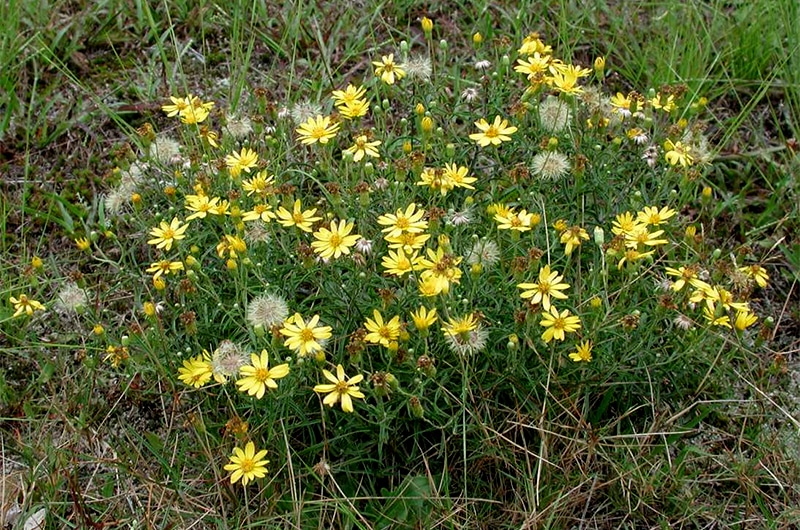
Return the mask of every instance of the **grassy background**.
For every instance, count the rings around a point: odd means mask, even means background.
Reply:
[[[170,128],[158,109],[167,95],[189,91],[244,111],[256,90],[282,105],[326,92],[331,85],[364,70],[370,59],[402,41],[423,42],[418,20],[425,13],[436,21],[435,37],[449,41],[448,62],[456,78],[460,60],[467,69],[471,60],[470,35],[479,30],[487,41],[506,37],[517,44],[529,31],[539,31],[562,55],[587,64],[598,54],[608,57],[609,85],[622,91],[682,81],[696,97],[707,96],[713,119],[709,133],[719,151],[709,179],[716,196],[708,238],[719,246],[746,245],[769,257],[773,285],[762,302],[780,316],[769,346],[741,357],[711,386],[730,386],[727,399],[709,399],[703,392],[671,402],[668,381],[649,381],[653,397],[642,409],[618,408],[619,423],[605,423],[599,432],[570,388],[550,388],[547,414],[525,399],[535,390],[513,380],[514,394],[487,400],[469,426],[483,431],[487,443],[477,458],[461,461],[460,437],[436,427],[421,435],[440,450],[434,455],[426,446],[409,449],[416,472],[377,491],[363,491],[356,479],[341,483],[304,461],[280,463],[286,501],[274,507],[228,486],[214,453],[221,426],[207,423],[198,404],[178,401],[172,384],[145,372],[126,379],[85,364],[90,339],[66,325],[54,332],[26,334],[7,324],[11,308],[0,308],[0,422],[3,519],[14,499],[27,510],[46,504],[50,511],[47,528],[82,528],[98,523],[125,528],[237,528],[255,526],[290,528],[439,528],[570,528],[589,520],[600,528],[686,527],[790,528],[800,518],[797,462],[800,455],[797,347],[800,322],[796,282],[799,267],[797,162],[793,140],[800,102],[800,10],[794,1],[582,2],[448,2],[429,6],[407,2],[260,2],[11,2],[0,5],[0,151],[1,193],[0,292],[6,300],[20,280],[36,281],[29,260],[36,254],[64,278],[81,278],[104,294],[105,319],[121,326],[136,326],[123,280],[140,273],[128,267],[108,269],[126,257],[111,255],[91,264],[73,248],[72,237],[104,226],[98,196],[108,188],[114,166],[130,157],[129,137],[147,120]],[[615,387],[610,386],[597,417],[614,410]],[[288,447],[293,443],[290,425],[271,426]],[[403,445],[416,437],[386,432],[392,444]],[[472,478],[466,497],[462,477],[468,472]],[[442,464],[439,473],[429,472],[429,460]],[[537,460],[546,446],[547,467]],[[701,352],[710,363],[719,352]],[[645,428],[632,435],[631,423]]]

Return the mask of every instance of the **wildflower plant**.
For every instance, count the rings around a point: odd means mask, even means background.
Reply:
[[[699,198],[705,165],[698,163],[704,121],[683,86],[661,87],[651,97],[609,90],[594,70],[570,61],[536,33],[519,42],[497,43],[511,65],[506,75],[489,76],[476,69],[466,81],[447,73],[456,59],[429,53],[435,73],[415,78],[406,53],[380,50],[361,66],[359,80],[325,79],[324,101],[282,102],[287,111],[258,114],[254,98],[247,133],[219,122],[216,102],[173,94],[161,109],[180,134],[178,153],[187,160],[177,171],[156,154],[142,150],[141,160],[157,178],[145,178],[133,186],[145,206],[111,219],[119,234],[116,240],[137,274],[128,287],[153,299],[137,341],[124,350],[109,339],[106,361],[116,370],[158,352],[182,398],[217,407],[210,415],[247,418],[276,462],[290,444],[277,433],[277,423],[292,432],[292,450],[309,463],[323,444],[339,455],[393,452],[397,462],[412,458],[434,431],[468,434],[466,409],[493,391],[517,400],[516,381],[535,380],[523,400],[547,399],[551,381],[602,404],[593,422],[613,422],[610,400],[632,406],[651,394],[636,376],[683,378],[682,397],[701,384],[682,345],[761,341],[765,317],[753,299],[770,285],[770,274],[755,254],[734,263],[714,253],[692,227],[710,222]],[[223,438],[230,482],[248,483],[282,471],[279,464],[267,468],[266,451]],[[31,316],[46,307],[26,293],[7,297],[13,317]],[[480,40],[475,40],[475,62],[497,61]],[[483,106],[461,97],[463,87],[475,85]],[[411,433],[414,442],[403,448],[387,432]],[[77,238],[81,251],[93,253],[93,241]],[[635,417],[623,427],[637,432]],[[663,367],[680,365],[682,374]],[[434,27],[428,18],[426,39]]]

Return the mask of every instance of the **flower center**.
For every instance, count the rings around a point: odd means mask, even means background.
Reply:
[[[342,238],[337,234],[332,234],[330,238],[329,243],[331,247],[335,248],[341,245],[342,243]]]
[[[264,382],[268,380],[270,375],[268,369],[264,368],[258,368],[254,373],[254,378],[258,381],[263,383]]]
[[[314,340],[314,336],[312,330],[308,328],[304,328],[300,333],[300,338],[305,342],[309,342]]]
[[[253,460],[249,459],[244,459],[240,464],[241,469],[243,473],[247,474],[252,472],[255,466],[254,464],[255,464]]]
[[[174,238],[175,233],[174,232],[171,228],[168,228],[162,231],[162,239],[170,239]]]
[[[559,317],[553,320],[553,328],[556,330],[564,330],[566,326],[566,323],[564,318]]]
[[[493,138],[499,136],[499,130],[493,125],[491,125],[485,132],[484,134],[486,137]]]

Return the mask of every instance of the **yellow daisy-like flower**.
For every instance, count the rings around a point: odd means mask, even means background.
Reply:
[[[445,174],[444,170],[429,168],[426,167],[420,174],[420,180],[415,184],[419,186],[427,186],[433,190],[439,190],[442,196],[444,196],[455,187],[455,183]]]
[[[467,334],[478,327],[478,321],[473,312],[468,315],[460,318],[450,318],[447,322],[442,325],[442,330],[445,335],[454,336]]]
[[[271,220],[276,218],[276,214],[272,210],[271,206],[267,203],[255,204],[252,210],[242,213],[242,221],[254,221],[259,219],[265,223],[269,223]]]
[[[584,341],[577,345],[576,351],[569,354],[570,359],[571,359],[575,362],[590,362],[592,359],[592,352],[593,344],[589,340]]]
[[[350,153],[353,157],[353,162],[359,162],[366,156],[376,158],[380,158],[380,154],[376,148],[383,142],[379,141],[372,141],[371,143],[366,135],[360,135],[355,140],[354,145],[344,150],[343,152]]]
[[[406,207],[405,211],[398,209],[395,214],[386,214],[379,216],[377,220],[378,224],[385,226],[381,231],[385,233],[385,238],[396,237],[406,233],[420,233],[425,231],[428,227],[428,222],[423,219],[426,212],[422,209],[416,210],[416,204],[412,202]]]
[[[526,59],[517,59],[517,65],[514,66],[514,70],[519,73],[525,74],[530,81],[538,75],[542,74],[547,71],[553,58],[549,55],[543,55],[537,52],[535,52]]]
[[[612,224],[612,232],[616,235],[622,235],[633,232],[640,224],[633,216],[632,212],[625,212],[620,214],[616,215],[615,219]]]
[[[14,306],[15,311],[11,318],[15,318],[24,314],[31,316],[36,310],[45,310],[45,307],[39,302],[31,298],[24,294],[21,294],[18,298],[11,296],[8,301]]]
[[[369,110],[369,101],[365,100],[357,100],[342,106],[337,107],[341,116],[350,120],[361,117],[366,115]]]
[[[354,223],[343,220],[338,222],[335,220],[330,223],[330,229],[322,227],[317,231],[312,234],[316,240],[311,243],[315,253],[319,254],[323,260],[336,259],[343,255],[348,255],[352,246],[361,238],[361,234],[350,234],[354,227]]]
[[[552,270],[549,265],[545,265],[539,269],[539,277],[537,283],[521,283],[516,286],[524,291],[519,295],[524,299],[531,299],[531,303],[536,304],[541,303],[544,310],[549,312],[551,305],[551,298],[562,299],[567,299],[567,295],[561,292],[570,287],[569,284],[563,283],[563,276],[559,275],[558,271]]]
[[[667,113],[674,111],[677,107],[675,100],[675,96],[672,94],[670,94],[665,97],[661,93],[657,93],[653,98],[649,100],[649,101],[653,108],[661,110]]]
[[[444,177],[448,179],[453,186],[472,190],[475,188],[471,185],[478,180],[477,178],[468,176],[468,168],[454,164],[445,163]]]
[[[189,226],[189,223],[184,224],[175,216],[169,224],[165,221],[161,221],[158,227],[152,229],[149,233],[154,238],[147,241],[148,244],[155,245],[157,249],[171,250],[173,243],[186,237],[185,233]]]
[[[273,189],[274,177],[267,174],[267,172],[262,170],[258,172],[255,176],[250,179],[242,181],[242,189],[246,192],[248,197],[255,194],[261,197],[266,197]]]
[[[324,342],[332,336],[332,328],[329,326],[318,326],[319,320],[319,315],[315,315],[306,323],[299,313],[296,313],[285,321],[283,327],[278,331],[287,338],[284,342],[285,346],[295,351],[301,357],[318,352],[323,350]]]
[[[666,160],[673,166],[680,164],[683,167],[687,167],[693,165],[694,159],[691,153],[691,146],[683,144],[681,141],[675,142],[669,139],[664,142],[665,156]]]
[[[426,331],[429,327],[437,321],[438,317],[436,308],[428,309],[424,306],[420,306],[419,309],[411,313],[412,320],[416,329],[422,332]]]
[[[570,95],[577,95],[583,93],[583,88],[578,84],[579,74],[578,70],[571,68],[557,68],[554,64],[549,67],[551,74],[547,79],[548,83],[559,92]],[[570,67],[573,65],[566,65]]]
[[[179,374],[178,379],[186,385],[196,388],[200,388],[209,382],[212,377],[212,369],[211,364],[204,355],[200,355],[183,361],[183,366],[178,369]]]
[[[194,212],[186,218],[187,222],[198,218],[202,219],[210,214],[215,215],[219,212],[216,210],[219,206],[220,197],[216,197],[210,198],[205,195],[186,195],[185,199],[186,203],[186,209],[190,211]]]
[[[400,321],[399,316],[395,316],[385,323],[382,314],[377,310],[373,310],[373,319],[367,318],[365,323],[365,327],[368,332],[364,339],[368,342],[388,347],[391,342],[398,339],[400,332]]]
[[[560,238],[561,243],[565,244],[565,255],[569,256],[576,247],[580,246],[583,240],[589,240],[589,235],[584,229],[578,226],[572,226],[562,232]]]
[[[91,246],[91,242],[88,238],[82,237],[84,238],[79,238],[75,239],[75,242],[78,249],[82,251],[86,251],[90,250]]]
[[[703,316],[706,321],[712,326],[719,327],[723,327],[731,329],[730,318],[727,314],[716,315],[714,309],[707,306],[703,308]]]
[[[335,377],[329,370],[323,370],[323,375],[331,384],[319,384],[314,387],[314,391],[321,394],[328,394],[323,400],[323,404],[333,407],[337,402],[341,401],[342,410],[347,413],[351,413],[354,411],[352,398],[364,399],[364,395],[356,385],[363,380],[363,374],[358,374],[350,378],[347,377],[341,364],[336,367],[337,373]]]
[[[665,267],[665,271],[668,276],[672,276],[678,278],[671,286],[672,291],[678,292],[684,288],[687,284],[690,285],[696,289],[710,289],[710,285],[699,279],[698,275],[697,266],[691,266],[687,267],[681,266],[678,268]]]
[[[389,249],[401,249],[408,254],[412,254],[414,251],[422,248],[430,237],[430,234],[422,233],[405,232],[397,236],[385,236],[385,240],[389,243]]]
[[[331,139],[335,137],[339,129],[339,124],[331,122],[331,116],[325,116],[317,115],[316,117],[312,117],[300,124],[296,131],[300,138],[300,142],[305,145],[309,145],[318,142],[323,145],[328,143]]]
[[[499,116],[495,116],[493,123],[489,124],[485,119],[482,118],[474,124],[481,131],[478,133],[470,134],[469,138],[477,142],[479,146],[484,147],[491,145],[499,145],[503,142],[512,140],[510,135],[518,131],[517,127],[509,125],[507,120],[503,119]]]
[[[748,310],[737,310],[734,325],[735,329],[742,331],[753,325],[757,322],[758,318],[757,316]]]
[[[267,455],[267,450],[256,451],[255,446],[253,442],[248,442],[243,450],[236,446],[230,459],[230,463],[224,466],[224,470],[232,472],[230,479],[231,484],[235,483],[241,479],[242,486],[246,486],[251,481],[266,476],[267,470],[266,466],[270,461],[263,458]]]
[[[172,262],[168,260],[161,260],[152,264],[145,272],[154,273],[153,277],[157,278],[163,274],[175,274],[179,271],[184,270],[184,265],[181,261]]]
[[[192,97],[190,93],[188,97],[184,98],[169,96],[169,98],[172,102],[172,104],[168,104],[162,105],[161,109],[166,113],[168,117],[174,117],[178,115],[183,111],[191,107],[191,99]]]
[[[256,167],[258,162],[258,155],[255,151],[243,146],[240,152],[234,152],[226,157],[225,160],[230,176],[236,179],[243,171],[249,174],[251,169]]]
[[[345,90],[336,90],[332,91],[332,98],[334,99],[334,103],[337,107],[350,105],[363,99],[366,94],[366,89],[362,86],[357,87],[349,83]]]
[[[235,382],[241,392],[246,392],[251,396],[255,396],[258,400],[263,397],[267,388],[274,389],[278,388],[275,380],[285,377],[290,372],[288,364],[281,364],[270,369],[268,363],[268,354],[265,349],[261,351],[260,356],[256,353],[251,354],[251,364],[240,367],[239,373],[242,377]]]
[[[405,251],[401,249],[394,250],[390,249],[387,255],[382,257],[382,264],[386,273],[400,277],[406,274],[418,269],[422,258],[415,252],[407,255]]]
[[[381,61],[373,61],[372,63],[375,67],[375,75],[380,76],[383,82],[390,85],[403,78],[406,74],[404,67],[395,63],[393,54],[389,54],[388,56],[382,56]]]
[[[494,218],[498,225],[498,229],[505,230],[512,230],[520,232],[529,231],[540,222],[540,216],[536,213],[529,213],[524,209],[518,212],[510,209],[506,215],[495,214]]]
[[[240,237],[236,235],[227,235],[226,233],[216,247],[219,258],[224,258],[226,253],[228,254],[228,258],[233,259],[237,259],[239,255],[245,253],[247,250],[246,242]]]
[[[748,277],[754,280],[759,287],[764,288],[768,285],[769,276],[765,268],[757,264],[750,265],[737,269]]]
[[[580,318],[570,314],[569,310],[565,310],[560,313],[555,307],[551,305],[549,311],[542,313],[542,319],[539,324],[546,329],[542,334],[542,338],[547,344],[554,339],[562,341],[565,340],[566,333],[572,333],[581,328]]]
[[[660,239],[658,238],[664,234],[664,230],[658,230],[651,232],[647,229],[647,225],[639,224],[634,231],[625,234],[625,245],[629,248],[637,248],[641,246],[652,246],[665,245],[670,242],[666,239]]]
[[[652,207],[646,207],[641,211],[637,213],[637,221],[645,225],[658,226],[665,223],[667,220],[676,215],[676,211],[666,206],[660,209],[654,206]]]
[[[303,211],[300,200],[298,198],[294,203],[292,212],[290,212],[281,205],[276,212],[278,223],[285,227],[290,227],[294,226],[305,232],[312,232],[312,224],[317,221],[321,220],[322,218],[314,215],[318,209],[314,208]]]

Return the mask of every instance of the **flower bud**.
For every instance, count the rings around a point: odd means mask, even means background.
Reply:
[[[596,76],[600,79],[604,79],[604,74],[606,63],[605,57],[599,56],[594,60],[594,69]]]
[[[433,24],[432,20],[427,17],[423,17],[421,20],[421,27],[427,38],[430,38],[433,28]]]
[[[483,42],[483,37],[481,33],[477,32],[473,34],[472,39],[473,45],[477,48],[479,48]]]
[[[408,405],[412,416],[419,419],[423,418],[424,414],[424,409],[418,397],[413,396],[408,400]]]

